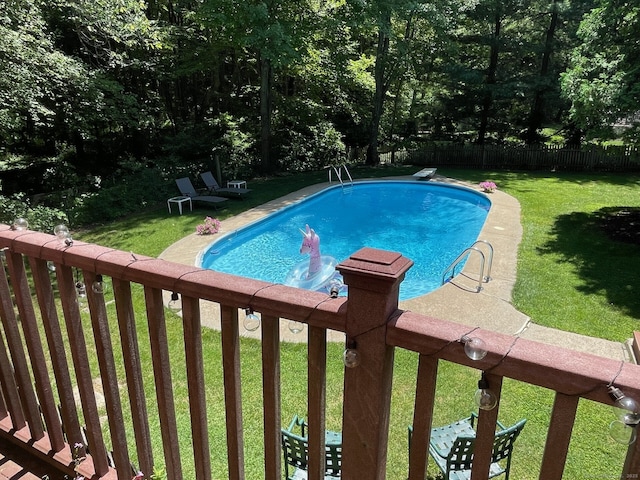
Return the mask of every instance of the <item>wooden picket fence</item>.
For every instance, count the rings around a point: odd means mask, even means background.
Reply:
[[[406,164],[466,168],[571,171],[630,172],[640,171],[640,148],[629,146],[618,146],[571,148],[559,146],[516,146],[494,145],[452,144],[448,145],[430,145],[420,149],[389,152],[380,154],[381,163],[401,163]]]

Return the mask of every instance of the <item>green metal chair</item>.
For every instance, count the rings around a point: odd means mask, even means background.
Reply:
[[[281,429],[285,469],[285,480],[300,480],[307,479],[308,461],[308,451],[307,424],[305,420],[295,415],[287,428]],[[339,432],[326,431],[325,436],[325,480],[337,480],[341,478],[342,438]]]
[[[478,414],[472,413],[471,416],[446,426],[432,429],[429,450],[430,454],[442,472],[446,480],[470,480],[476,436],[474,428]],[[527,419],[523,419],[507,429],[502,423],[497,422],[499,429],[496,433],[494,439],[489,478],[493,478],[505,474],[504,480],[509,479],[514,442],[524,427]],[[409,426],[409,444],[410,446],[413,428]]]

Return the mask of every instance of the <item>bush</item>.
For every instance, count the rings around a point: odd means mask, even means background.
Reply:
[[[141,208],[158,203],[158,199],[164,199],[171,196],[175,187],[169,184],[162,176],[160,170],[149,168],[143,168],[137,172],[112,180],[110,185],[104,186],[98,191],[94,193],[87,193],[76,199],[76,204],[70,214],[71,219],[75,225],[92,224],[101,224],[140,210]]]
[[[345,163],[346,159],[345,152],[345,147],[340,134],[330,122],[322,121],[315,125],[307,126],[301,126],[297,129],[292,128],[286,131],[279,132],[276,137],[280,139],[279,146],[278,163],[279,169],[286,171],[303,171],[318,170],[328,165],[339,165]]]
[[[253,173],[253,151],[255,147],[255,142],[252,136],[248,131],[245,119],[241,118],[237,119],[228,114],[221,114],[219,117],[211,121],[212,126],[219,131],[219,139],[212,148],[211,155],[212,158],[217,157],[220,161],[221,172],[224,178],[250,178]]]
[[[18,194],[13,197],[0,196],[0,222],[7,224],[12,225],[15,219],[20,217],[24,218],[28,221],[30,230],[52,233],[55,226],[62,223],[67,224],[68,220],[67,215],[61,210],[41,205],[32,206],[28,198],[23,194]]]

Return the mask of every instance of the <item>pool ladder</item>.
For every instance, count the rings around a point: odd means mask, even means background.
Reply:
[[[455,275],[455,267],[475,251],[480,255],[480,272],[478,281],[477,292],[482,291],[482,284],[491,281],[491,272],[494,250],[492,246],[488,241],[482,240],[478,240],[471,246],[465,249],[444,271],[442,275],[442,284],[449,282]],[[477,246],[482,245],[487,248],[487,255]],[[486,274],[485,271],[485,265],[486,267]]]
[[[343,182],[343,169],[348,179],[348,186],[351,187],[353,186],[353,180],[347,167],[346,164],[343,164],[338,166],[325,166],[328,170],[328,177],[329,183],[332,183],[332,171],[335,173],[336,177],[341,184],[344,192],[344,190],[346,179]]]

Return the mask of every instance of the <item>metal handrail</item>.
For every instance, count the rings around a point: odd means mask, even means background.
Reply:
[[[329,183],[332,183],[332,170],[334,171],[343,188],[344,188],[344,183],[342,177],[342,170],[343,168],[349,179],[349,182],[352,187],[353,183],[353,180],[347,167],[345,163],[337,167],[335,166],[330,166],[324,167],[329,169],[328,175]]]
[[[466,248],[443,272],[441,285],[443,285],[452,279],[455,275],[455,267],[467,256],[474,251],[479,253],[481,257],[481,273],[478,282],[477,292],[480,292],[482,290],[483,276],[485,261],[485,257],[483,252],[477,248],[473,247]],[[446,276],[449,271],[451,271],[451,275],[446,280]]]
[[[491,271],[494,252],[493,246],[487,240],[478,240],[466,249],[443,271],[441,284],[443,284],[452,279],[455,275],[455,267],[467,256],[473,251],[478,252],[481,256],[481,267],[477,290],[478,292],[482,290],[482,283],[488,283],[491,279]],[[475,247],[480,244],[486,245],[489,249],[488,254],[488,260],[483,251]],[[451,274],[447,280],[445,277],[451,270]],[[487,266],[485,275],[485,265]]]
[[[482,271],[483,277],[483,281],[486,283],[491,280],[491,274],[492,264],[494,252],[493,246],[488,241],[484,240],[478,240],[471,246],[474,247],[479,244],[483,244],[488,247],[489,251],[487,262],[487,271],[485,276],[484,270]]]

